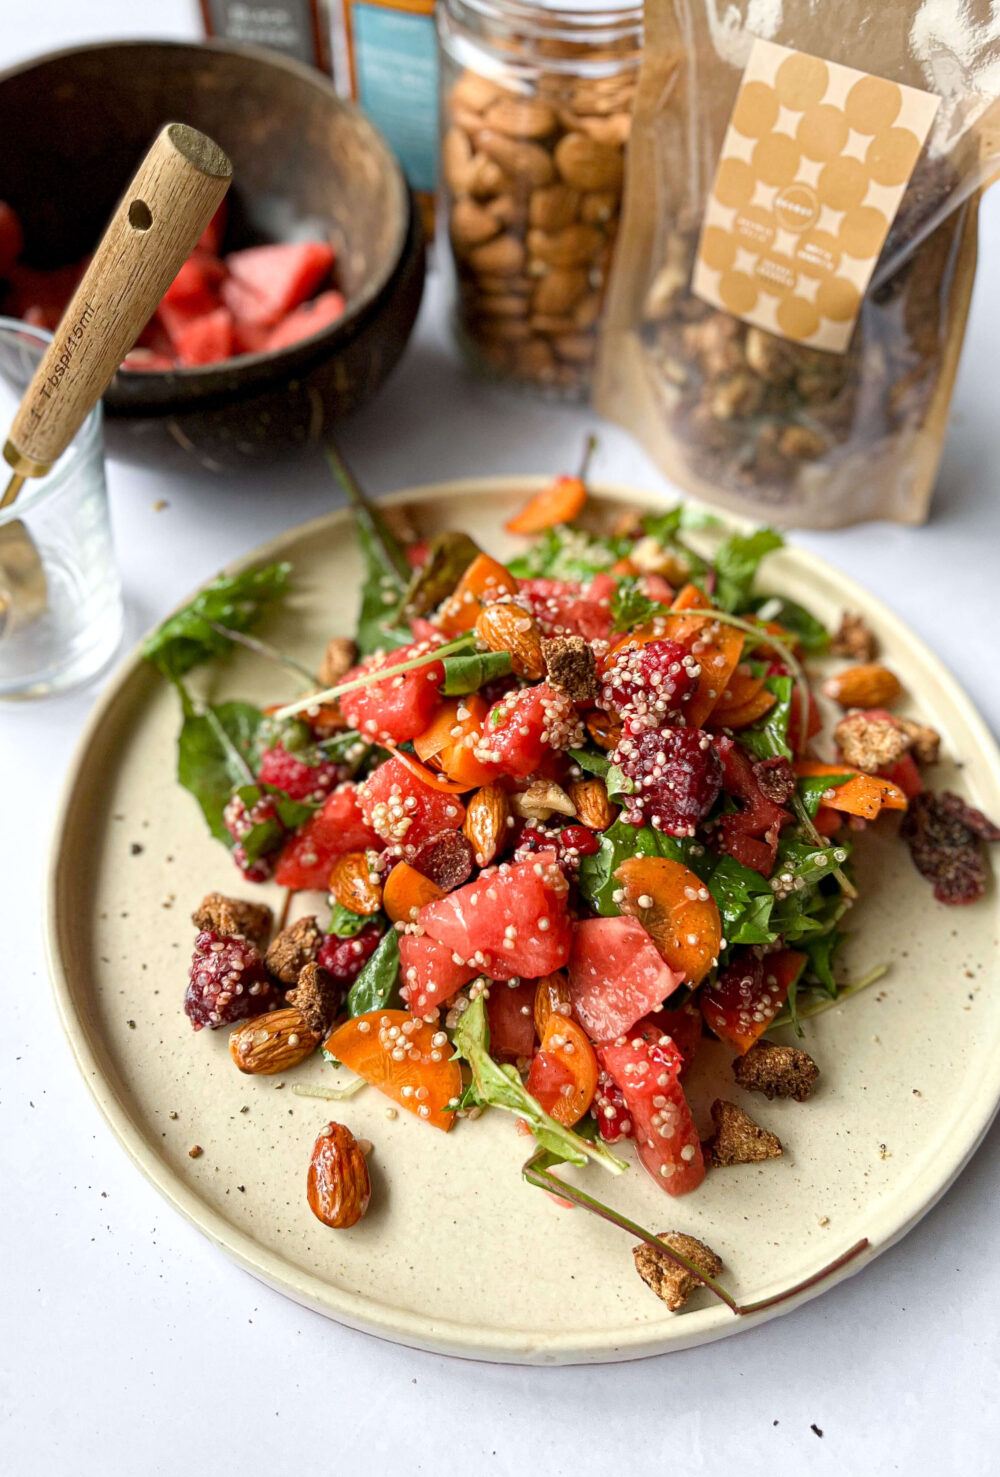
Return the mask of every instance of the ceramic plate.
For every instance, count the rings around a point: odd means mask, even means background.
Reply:
[[[701,1343],[750,1326],[700,1291],[681,1315],[671,1315],[637,1277],[627,1234],[582,1212],[564,1210],[519,1178],[528,1150],[507,1116],[494,1111],[443,1136],[403,1112],[390,1121],[383,1096],[370,1089],[339,1105],[292,1095],[292,1081],[331,1082],[331,1070],[317,1056],[283,1081],[239,1075],[228,1058],[227,1032],[193,1034],[180,1008],[193,933],[188,915],[206,891],[279,896],[276,889],[244,887],[173,778],[178,705],[169,687],[133,655],[114,679],[85,733],[70,772],[53,847],[48,925],[50,960],[60,1012],[77,1061],[109,1124],[137,1165],[172,1204],[250,1272],[298,1301],[347,1324],[405,1344],[456,1355],[537,1364],[621,1360]],[[953,1181],[984,1135],[1000,1098],[1000,1022],[995,979],[998,903],[995,885],[980,905],[958,911],[941,907],[883,823],[856,846],[862,895],[841,969],[848,978],[891,963],[887,979],[806,1024],[806,1046],[823,1069],[820,1087],[809,1104],[744,1099],[746,1107],[787,1146],[782,1160],[714,1172],[695,1194],[672,1201],[636,1166],[615,1180],[594,1166],[584,1172],[588,1188],[652,1230],[681,1229],[709,1241],[726,1263],[726,1282],[742,1302],[769,1296],[812,1276],[864,1237],[869,1248],[838,1276],[854,1273],[908,1230]],[[768,560],[765,580],[835,624],[844,606],[863,612],[908,689],[910,708],[941,728],[947,755],[934,784],[955,787],[991,815],[1000,815],[1000,757],[982,721],[942,665],[883,606],[814,556],[794,548]],[[295,565],[296,597],[267,629],[271,640],[308,661],[354,619],[359,562],[345,513],[337,513],[281,536],[245,562],[287,558]],[[305,1172],[315,1135],[331,1115],[372,1141],[373,1200],[366,1219],[348,1232],[325,1229],[306,1208]],[[540,482],[490,479],[421,488],[388,501],[411,504],[422,531],[462,526],[495,554],[511,549],[500,524]],[[219,695],[270,701],[295,695],[279,670],[241,652],[218,675]],[[730,1077],[731,1053],[713,1045],[700,1059],[690,1093],[701,1124],[715,1095],[741,1098]],[[608,501],[649,505],[650,496],[605,488]],[[780,1311],[832,1285],[828,1278]]]

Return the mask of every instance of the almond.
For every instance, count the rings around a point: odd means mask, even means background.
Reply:
[[[461,252],[491,239],[500,232],[500,223],[488,209],[469,199],[457,200],[452,209],[450,224],[451,238],[456,251]]]
[[[531,821],[546,821],[555,813],[572,816],[576,813],[573,803],[566,791],[552,780],[544,779],[532,782],[525,791],[515,793],[512,798],[512,809],[523,819]]]
[[[585,265],[590,262],[603,244],[604,238],[597,228],[577,222],[553,234],[532,228],[527,235],[528,251],[532,257],[552,267],[569,267]]]
[[[628,142],[631,131],[631,115],[627,113],[618,113],[604,116],[579,116],[579,129],[596,142],[614,148],[621,148]]]
[[[489,865],[503,847],[509,828],[508,823],[511,814],[509,800],[506,790],[498,783],[492,783],[479,789],[467,803],[463,832],[474,848],[476,864],[481,867]]]
[[[511,137],[536,140],[544,138],[553,133],[557,125],[557,118],[553,109],[542,100],[504,94],[486,110],[485,121],[487,126]]]
[[[822,686],[822,691],[844,708],[878,708],[887,706],[902,697],[903,689],[897,677],[886,667],[876,662],[850,667],[826,680]]]
[[[614,218],[619,208],[619,197],[614,191],[596,191],[583,195],[580,210],[580,218],[588,224],[603,225]]]
[[[475,134],[476,149],[492,160],[513,180],[519,183],[522,190],[524,186],[537,187],[549,184],[556,174],[551,154],[540,145],[526,140],[513,139],[493,129],[483,128]]]
[[[566,786],[567,793],[575,808],[578,820],[585,826],[596,831],[604,831],[612,824],[616,815],[616,809],[610,802],[604,781],[597,776],[588,776],[578,780],[569,781]]]
[[[355,663],[356,655],[356,645],[353,639],[348,637],[334,637],[328,641],[323,660],[317,675],[322,687],[332,687],[342,680]]]
[[[442,139],[441,152],[442,168],[446,182],[453,193],[460,194],[469,189],[473,170],[473,148],[467,135],[461,128],[451,127]]]
[[[503,194],[490,201],[487,207],[499,224],[505,227],[517,226],[522,228],[528,219],[528,205],[524,200],[509,194]]]
[[[371,1199],[371,1184],[367,1165],[362,1147],[347,1127],[331,1121],[321,1132],[314,1145],[307,1178],[307,1196],[309,1207],[317,1218],[330,1227],[341,1229],[353,1226],[364,1216]]]
[[[582,333],[563,334],[555,338],[554,346],[558,355],[562,358],[576,364],[587,364],[592,358],[596,349],[596,341],[593,335]]]
[[[378,879],[374,880],[367,853],[361,851],[347,853],[339,857],[334,864],[329,877],[329,890],[334,901],[354,913],[365,916],[378,912],[382,905],[382,887]]]
[[[511,601],[487,605],[479,615],[475,627],[476,636],[491,652],[510,652],[514,674],[535,681],[544,677],[546,669],[539,628],[534,618],[519,605]]]
[[[556,231],[572,224],[577,218],[580,207],[580,193],[561,182],[534,190],[531,196],[529,206],[529,219],[532,227],[548,232]]]
[[[569,132],[562,138],[556,147],[554,157],[559,174],[568,185],[582,191],[620,191],[623,177],[623,155],[621,149],[595,140],[583,132]]]
[[[321,1037],[312,1031],[297,1008],[284,1008],[246,1021],[230,1034],[229,1049],[233,1060],[241,1072],[257,1075],[271,1075],[291,1069],[313,1053]]]
[[[476,272],[499,276],[514,275],[520,273],[525,261],[525,249],[523,244],[514,234],[506,233],[472,249],[468,255],[469,263]]]
[[[532,300],[533,311],[540,315],[561,315],[569,313],[588,288],[588,273],[581,267],[554,269],[539,281]]]
[[[455,82],[450,97],[452,103],[480,114],[491,105],[507,95],[499,84],[470,71],[465,71]]]
[[[528,304],[525,298],[515,293],[483,293],[477,300],[476,311],[488,317],[522,317],[527,314]]]
[[[555,367],[555,359],[551,348],[545,340],[536,338],[521,345],[516,352],[515,364],[517,371],[533,379],[544,381],[550,377]]]
[[[515,181],[504,171],[496,160],[488,157],[484,153],[476,152],[470,162],[467,176],[466,191],[477,199],[485,199],[511,192],[515,187]]]

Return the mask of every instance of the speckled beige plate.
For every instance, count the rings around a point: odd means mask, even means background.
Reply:
[[[142,1171],[171,1203],[249,1271],[291,1297],[353,1327],[430,1350],[501,1361],[543,1363],[620,1360],[699,1343],[750,1326],[700,1292],[682,1315],[671,1315],[635,1275],[628,1235],[579,1211],[565,1211],[519,1178],[527,1147],[506,1115],[492,1112],[443,1136],[406,1114],[387,1120],[385,1099],[369,1088],[342,1105],[292,1095],[292,1080],[331,1083],[334,1073],[315,1057],[284,1083],[239,1075],[229,1060],[226,1032],[193,1034],[180,1009],[192,932],[188,914],[208,889],[247,892],[173,777],[178,711],[174,693],[134,656],[115,677],[87,729],[71,770],[53,848],[47,940],[58,1003],[78,1064],[112,1129]],[[863,891],[844,968],[854,978],[883,960],[893,965],[884,982],[806,1024],[807,1046],[822,1066],[821,1087],[808,1105],[751,1099],[746,1106],[787,1145],[779,1162],[718,1171],[693,1195],[673,1202],[636,1166],[615,1180],[592,1166],[586,1186],[653,1230],[679,1228],[708,1240],[725,1260],[727,1283],[742,1301],[768,1296],[809,1277],[865,1236],[871,1245],[841,1276],[855,1271],[908,1230],[954,1179],[979,1143],[1000,1098],[1000,1012],[996,992],[997,891],[973,908],[951,911],[936,904],[891,832],[881,826],[856,847]],[[889,612],[814,556],[791,549],[768,562],[766,580],[834,622],[845,605],[865,612],[912,696],[912,710],[933,719],[962,772],[945,763],[939,775],[993,815],[1000,814],[1000,758],[985,727],[945,669]],[[359,564],[345,513],[291,531],[252,556],[293,560],[298,594],[268,633],[307,661],[353,619]],[[363,1222],[346,1233],[326,1230],[305,1206],[305,1171],[315,1134],[331,1115],[374,1142],[372,1208]],[[488,479],[403,493],[423,530],[462,526],[497,554],[511,547],[499,526],[538,481]],[[220,695],[273,700],[294,693],[277,670],[242,652],[220,675]],[[736,1098],[727,1051],[711,1047],[700,1064],[691,1094],[701,1123],[717,1093]],[[608,488],[611,501],[649,504],[650,497]]]

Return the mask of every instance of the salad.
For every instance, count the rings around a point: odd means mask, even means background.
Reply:
[[[368,501],[334,452],[330,460],[352,503],[366,573],[354,636],[333,635],[314,672],[261,638],[266,613],[292,590],[292,568],[278,563],[219,578],[149,637],[144,653],[177,688],[183,709],[177,773],[247,883],[273,883],[286,894],[278,926],[267,903],[213,892],[200,903],[184,1008],[194,1030],[231,1028],[230,1055],[244,1073],[285,1073],[317,1052],[353,1074],[349,1088],[302,1085],[302,1094],[339,1101],[367,1083],[432,1129],[471,1131],[483,1110],[505,1110],[534,1142],[524,1178],[633,1232],[637,1271],[673,1310],[700,1284],[744,1314],[717,1279],[721,1266],[712,1249],[679,1231],[654,1235],[553,1171],[561,1163],[623,1173],[636,1161],[670,1198],[695,1192],[708,1172],[780,1156],[781,1141],[734,1100],[715,1101],[708,1135],[696,1126],[685,1092],[686,1075],[707,1038],[731,1048],[735,1085],[745,1091],[806,1101],[820,1073],[811,1056],[766,1034],[841,1001],[885,972],[844,983],[837,957],[856,892],[851,851],[888,814],[942,904],[974,903],[986,886],[983,842],[1000,840],[1000,830],[958,796],[924,786],[941,744],[933,727],[893,712],[904,691],[861,619],[848,613],[834,636],[801,604],[757,588],[758,567],[783,541],[772,529],[732,533],[707,514],[684,508],[608,519],[589,499],[584,475],[558,477],[506,525],[524,544],[505,564],[457,530],[427,539]],[[362,1218],[371,1197],[365,1143],[334,1121],[317,1138],[307,1176],[308,1204],[325,1224],[344,1229]],[[203,703],[188,686],[192,669],[224,658],[237,642],[275,664],[275,704],[263,711],[246,702]],[[822,688],[843,715],[825,737],[808,663],[828,651],[849,661]]]

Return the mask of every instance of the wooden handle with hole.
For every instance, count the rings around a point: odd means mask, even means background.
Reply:
[[[106,389],[121,362],[210,221],[232,180],[232,166],[227,156],[211,139],[184,124],[170,123],[161,130],[123,196],[20,405],[4,449],[4,458],[23,476],[44,476],[70,443],[86,417]]]

